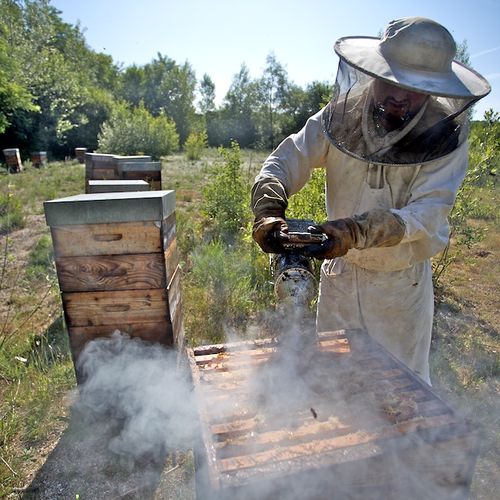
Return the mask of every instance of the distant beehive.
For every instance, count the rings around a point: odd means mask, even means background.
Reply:
[[[11,173],[20,173],[23,169],[19,149],[17,148],[10,148],[2,150],[6,160],[7,170]]]
[[[121,179],[128,180],[144,180],[150,184],[152,190],[161,190],[162,186],[161,171],[161,162],[133,162],[129,161],[123,161],[118,163],[118,174]]]
[[[44,151],[38,151],[40,152],[35,152],[31,153],[31,159],[32,165],[36,168],[40,168],[46,165],[47,163],[47,153]]]
[[[85,153],[87,152],[87,148],[83,147],[79,147],[75,148],[75,156],[79,163],[83,164],[85,160]]]
[[[87,342],[98,337],[107,336],[118,330],[131,336],[171,346],[181,346],[183,341],[183,325],[181,305],[179,261],[176,242],[175,217],[175,191],[145,191],[141,192],[86,194],[48,201],[44,205],[46,220],[51,229],[57,272],[73,358],[76,367],[79,354]],[[77,369],[77,380],[82,380]]]
[[[108,154],[92,153],[85,153],[85,192],[89,194],[88,185],[88,180],[117,180],[121,179],[118,167],[122,162],[151,162],[151,156],[124,156]]]

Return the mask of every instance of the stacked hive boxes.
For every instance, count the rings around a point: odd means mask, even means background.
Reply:
[[[180,276],[175,228],[175,194],[172,190],[86,194],[48,201],[44,205],[46,220],[51,229],[58,278],[75,367],[79,355],[86,342],[100,336],[107,336],[118,330],[131,336],[168,345],[182,345],[183,335],[180,289]]]
[[[157,190],[161,189],[161,162],[152,162],[150,156],[124,156],[108,154],[89,153],[85,153],[85,192],[89,194],[89,180],[143,180],[147,181],[152,189]]]
[[[153,190],[157,190],[161,189],[161,162],[133,162],[129,160],[129,161],[118,162],[118,173],[120,178],[126,180],[137,180],[142,179],[148,182]]]
[[[47,152],[43,151],[38,151],[40,152],[35,152],[31,153],[31,157],[32,165],[36,168],[40,168],[46,165],[47,163]]]

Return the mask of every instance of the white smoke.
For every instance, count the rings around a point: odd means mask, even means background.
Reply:
[[[84,415],[87,420],[93,420],[96,426],[112,421],[117,424],[115,435],[109,440],[109,449],[115,454],[135,460],[145,458],[161,458],[166,450],[185,449],[191,446],[197,420],[192,394],[192,385],[185,373],[178,368],[176,351],[167,349],[159,344],[152,344],[115,332],[111,338],[101,338],[88,343],[79,358],[78,368],[85,380],[80,389],[80,396],[75,406],[80,415]]]
[[[452,498],[466,496],[471,471],[467,470],[473,463],[473,442],[453,438],[453,428],[444,426],[413,431],[396,427],[401,422],[411,421],[417,426],[425,421],[419,407],[411,398],[416,387],[398,389],[398,375],[393,379],[388,368],[371,359],[324,352],[318,348],[314,319],[307,308],[282,304],[265,318],[267,323],[271,322],[275,338],[267,346],[271,351],[266,361],[255,363],[255,354],[238,346],[229,351],[237,365],[253,367],[243,375],[236,365],[234,377],[240,379],[232,394],[230,388],[223,400],[217,402],[221,422],[245,421],[248,429],[234,437],[229,437],[220,450],[219,460],[230,459],[235,449],[234,461],[241,464],[241,469],[221,476],[222,485],[241,482],[237,497],[245,499],[280,498],[290,500],[344,498],[348,499]],[[345,440],[337,449],[316,452],[314,448],[321,442],[344,436]],[[225,485],[213,498],[231,498],[231,489]],[[360,332],[357,349],[370,339]],[[231,343],[239,339],[233,331],[228,331]],[[259,326],[252,326],[251,332],[259,333]]]

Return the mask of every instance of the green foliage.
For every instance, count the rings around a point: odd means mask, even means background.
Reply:
[[[127,155],[146,154],[158,159],[169,154],[178,149],[179,145],[179,137],[175,129],[175,124],[163,114],[153,117],[142,104],[135,108],[128,108],[125,104],[116,105],[109,120],[103,124],[101,132],[98,139],[100,152]]]
[[[304,187],[300,192],[292,196],[289,201],[289,206],[287,210],[287,217],[303,219],[309,219],[319,223],[323,222],[327,219],[325,207],[325,173],[324,169],[315,169],[312,174],[310,181]]]
[[[449,217],[451,236],[455,238],[458,244],[470,247],[483,237],[483,228],[472,223],[471,219],[489,217],[493,212],[481,195],[484,188],[492,188],[498,184],[497,175],[500,162],[500,115],[492,110],[485,112],[484,121],[473,123],[469,138],[469,166],[464,180],[460,188],[453,208]],[[433,260],[433,279],[435,287],[439,289],[440,280],[453,261],[453,256],[448,245],[445,250]]]
[[[44,234],[38,241],[30,253],[28,260],[28,264],[25,273],[26,279],[29,281],[43,279],[48,279],[55,280],[54,255],[52,241],[50,235]]]
[[[199,160],[203,151],[207,146],[207,135],[205,131],[199,132],[191,132],[185,142],[184,147],[187,159],[191,161]]]
[[[32,101],[33,98],[29,91],[20,78],[20,70],[18,62],[9,56],[9,47],[2,35],[5,30],[0,23],[0,66],[2,69],[0,72],[0,134],[4,132],[11,123],[11,118],[12,114],[15,110],[34,111],[38,109]]]
[[[204,75],[200,83],[200,91],[201,97],[199,106],[201,113],[205,114],[215,109],[215,85],[213,81],[208,74],[204,74]]]
[[[249,248],[242,244],[232,247],[226,245],[216,240],[206,245],[198,246],[191,255],[192,268],[186,278],[185,294],[188,307],[186,314],[188,336],[195,342],[215,342],[224,341],[225,327],[236,328],[241,327],[252,313],[268,301],[263,300],[262,294],[266,287],[264,274],[258,271]]]
[[[235,242],[246,226],[251,217],[249,202],[250,186],[243,175],[240,148],[237,143],[233,142],[230,149],[219,147],[219,153],[224,161],[215,164],[210,170],[211,180],[203,190],[204,201],[203,213],[211,219],[211,231],[214,239],[221,239],[228,243]]]
[[[25,224],[25,218],[23,213],[21,200],[15,196],[9,189],[7,192],[0,193],[0,234],[5,234],[17,229],[23,228]]]
[[[452,232],[461,242],[469,246],[481,236],[480,231],[470,225],[469,221],[477,212],[481,203],[477,187],[492,187],[496,182],[498,169],[500,161],[500,115],[490,110],[485,113],[484,121],[473,124],[469,139],[469,165],[466,176],[458,193],[455,204],[450,216],[450,223]]]
[[[125,70],[122,76],[122,88],[118,95],[134,106],[139,106],[141,102],[148,111],[154,116],[164,114],[174,121],[179,136],[180,144],[184,143],[190,132],[195,118],[194,99],[194,94],[196,86],[196,80],[194,72],[187,62],[181,65],[158,52],[157,58],[143,67],[133,66]]]

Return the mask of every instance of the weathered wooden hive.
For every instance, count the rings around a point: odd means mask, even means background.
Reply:
[[[183,327],[181,306],[179,261],[176,243],[175,210],[175,191],[133,192],[84,194],[48,201],[44,204],[46,220],[51,229],[57,273],[75,367],[79,355],[86,342],[100,336],[107,336],[118,330],[131,336],[168,345],[183,345]]]
[[[81,164],[83,164],[85,160],[85,153],[87,152],[87,148],[83,147],[76,147],[74,151],[75,151],[75,157],[77,161]]]
[[[20,152],[18,148],[6,148],[8,149],[3,149],[3,153],[6,161],[7,169],[10,173],[18,173],[22,171],[23,167],[20,155]]]
[[[288,360],[280,357],[280,349],[272,339],[200,347],[188,350],[201,424],[200,440],[195,450],[197,497],[207,499],[367,499],[452,499],[467,498],[478,449],[478,438],[472,427],[437,396],[429,386],[363,333],[339,331],[321,334],[319,348],[304,356],[293,379],[286,375]]]
[[[162,188],[161,167],[161,162],[148,162],[144,161],[140,162],[127,160],[123,161],[120,161],[118,165],[118,174],[121,179],[128,180],[146,180],[150,185],[152,190],[159,190]]]
[[[47,164],[47,152],[43,151],[38,151],[40,152],[32,152],[31,155],[31,160],[33,167],[37,168],[41,168]]]
[[[88,183],[89,180],[116,180],[121,179],[121,177],[117,167],[124,162],[151,162],[151,156],[123,156],[110,154],[90,153],[85,153],[85,192],[89,194]]]

